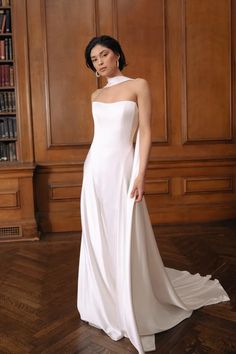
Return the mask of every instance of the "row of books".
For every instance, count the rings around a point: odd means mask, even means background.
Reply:
[[[5,161],[15,161],[17,160],[16,147],[16,143],[14,142],[0,142],[0,161],[4,162]]]
[[[12,116],[0,116],[0,162],[9,161],[17,161],[16,142],[12,141],[4,141],[4,139],[15,139],[17,135],[16,121],[16,117]],[[0,112],[15,112],[15,91],[0,91]],[[2,64],[0,67],[0,87],[9,86],[14,86],[14,69],[12,65]],[[13,60],[12,39],[11,37],[7,37],[0,40],[0,60]],[[11,14],[10,9],[5,9],[1,8],[0,11],[0,34],[6,34],[11,33]],[[0,0],[0,7],[11,7],[11,0]]]
[[[0,59],[3,60],[13,60],[12,40],[12,39],[13,38],[5,38],[0,40]]]
[[[0,0],[0,6],[4,6],[3,7],[7,6],[11,6],[11,0]]]
[[[0,93],[0,112],[15,112],[16,110],[15,93],[14,91],[3,91],[1,92]]]
[[[0,67],[0,87],[3,87],[8,86],[13,87],[14,85],[14,69],[12,65],[5,64],[1,64]]]
[[[5,9],[7,10],[0,10],[0,33],[7,33],[11,32],[11,14],[9,9]]]
[[[16,118],[14,117],[0,117],[0,139],[8,139],[15,138],[17,137]]]

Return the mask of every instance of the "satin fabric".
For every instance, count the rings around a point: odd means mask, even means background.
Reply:
[[[217,280],[211,280],[211,275],[202,276],[165,267],[160,256],[153,232],[144,197],[141,203],[136,203],[130,196],[134,180],[138,173],[140,153],[139,154],[140,139],[138,127],[138,106],[134,101],[124,100],[110,103],[93,102],[92,107],[94,123],[94,138],[84,164],[84,170],[80,204],[81,208],[82,234],[78,280],[78,299],[77,304],[81,319],[102,330],[114,340],[118,340],[125,336],[129,338],[136,349],[141,354],[155,349],[155,333],[164,331],[176,325],[191,315],[193,310],[203,306],[229,300],[228,295]],[[109,86],[132,79],[120,75],[115,82],[108,82]],[[136,133],[135,149],[133,142]]]

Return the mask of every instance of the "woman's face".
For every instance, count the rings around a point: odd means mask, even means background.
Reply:
[[[93,65],[96,71],[102,76],[112,76],[118,72],[119,72],[119,68],[117,66],[117,61],[119,57],[119,56],[115,54],[112,50],[106,47],[99,44],[97,44],[97,45],[93,47],[90,54]]]

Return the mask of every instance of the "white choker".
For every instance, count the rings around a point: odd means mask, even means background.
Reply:
[[[108,77],[107,80],[107,85],[106,83],[105,87],[109,87],[114,85],[117,84],[121,83],[125,81],[129,80],[131,79],[127,77],[122,75],[118,75],[113,77]]]

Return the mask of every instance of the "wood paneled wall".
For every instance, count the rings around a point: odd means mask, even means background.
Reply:
[[[129,66],[123,71],[126,76],[147,78],[151,86],[153,105],[152,132],[152,148],[146,183],[146,198],[153,223],[208,221],[236,217],[236,195],[235,191],[236,173],[235,102],[236,0],[61,0],[27,0],[27,21],[29,41],[30,72],[35,158],[37,165],[35,184],[38,214],[41,227],[45,231],[65,231],[80,229],[79,204],[83,164],[93,136],[93,124],[90,105],[90,94],[97,87],[105,83],[96,79],[94,73],[86,68],[84,60],[84,48],[91,37],[101,34],[109,34],[118,38],[126,55]]]

